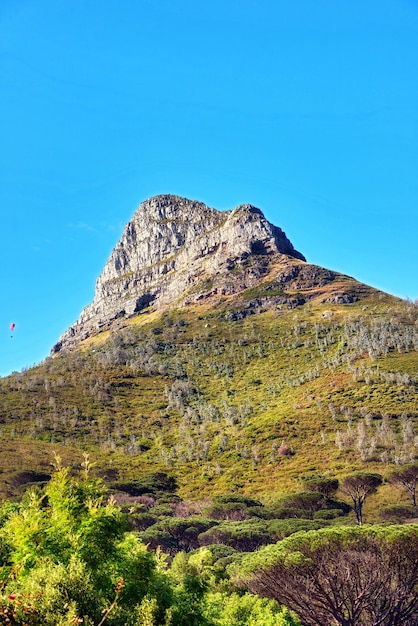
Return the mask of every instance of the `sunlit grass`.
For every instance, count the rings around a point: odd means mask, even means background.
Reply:
[[[386,473],[403,454],[417,455],[417,448],[409,441],[407,451],[402,432],[405,415],[418,429],[417,352],[412,348],[396,350],[389,346],[391,338],[380,337],[380,345],[370,347],[367,336],[377,334],[375,323],[388,321],[401,342],[416,329],[417,308],[377,292],[359,290],[359,301],[344,305],[324,301],[330,293],[354,283],[344,276],[321,289],[315,300],[291,310],[259,306],[255,314],[246,313],[247,300],[236,297],[175,310],[143,314],[125,321],[125,326],[116,332],[106,331],[84,341],[76,352],[59,354],[27,372],[0,379],[2,457],[0,480],[3,496],[7,491],[5,475],[18,467],[41,469],[49,462],[55,445],[74,463],[84,449],[92,453],[98,468],[114,467],[128,480],[152,469],[165,471],[177,476],[181,497],[201,498],[229,492],[257,494],[266,499],[298,490],[298,477],[314,473],[340,477],[357,469]],[[386,418],[391,430],[385,442],[379,440],[371,452],[371,442]],[[358,425],[363,423],[365,441],[359,442]],[[243,315],[232,321],[227,317],[231,309]],[[266,291],[275,276],[269,275],[263,287]],[[388,500],[387,490],[381,488],[381,502]],[[356,333],[365,331],[363,344]],[[290,453],[280,454],[281,447],[287,447]]]

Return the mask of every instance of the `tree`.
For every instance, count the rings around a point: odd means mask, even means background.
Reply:
[[[169,574],[177,585],[176,590],[178,600],[177,607],[189,605],[187,620],[176,622],[176,609],[172,612],[173,626],[209,626],[280,626],[300,626],[299,621],[289,613],[285,607],[280,607],[276,601],[257,597],[248,593],[237,593],[235,587],[230,594],[218,589],[227,587],[231,584],[225,578],[225,572],[213,565],[213,552],[205,547],[195,552],[187,554],[183,552],[178,553],[173,559],[170,569]],[[200,603],[202,611],[194,622],[194,614]],[[207,587],[207,592],[204,597],[201,590]],[[216,585],[220,576],[221,586]],[[190,589],[194,589],[194,593],[190,595]],[[183,597],[186,589],[187,595]]]
[[[234,576],[237,583],[264,597],[275,599],[297,613],[303,626],[399,626],[415,626],[418,622],[418,524],[398,526],[363,526],[331,528],[295,534],[274,545],[267,546],[244,558],[236,569]]]
[[[110,626],[164,625],[173,616],[172,624],[197,623],[203,607],[198,580],[184,582],[179,592],[165,570],[163,561],[151,553],[135,534],[128,531],[126,518],[108,496],[102,480],[89,478],[87,465],[83,476],[72,476],[67,468],[58,470],[43,490],[38,487],[28,492],[20,505],[3,507],[3,524],[0,529],[0,623],[24,626],[68,626],[81,623],[90,626],[105,623]],[[194,621],[188,620],[192,613]]]
[[[363,521],[363,508],[365,501],[368,496],[376,491],[378,486],[382,485],[382,478],[380,474],[367,473],[363,472],[358,472],[344,478],[340,485],[341,492],[351,497],[353,503],[352,506],[355,513],[358,525],[361,525]]]
[[[255,550],[261,546],[270,542],[271,538],[268,528],[268,524],[263,520],[256,521],[250,520],[241,522],[222,522],[215,526],[201,533],[198,538],[200,546],[205,546],[222,543],[243,552]]]
[[[388,479],[390,483],[398,485],[406,489],[411,497],[413,506],[415,507],[417,506],[416,495],[416,491],[418,483],[418,463],[414,463],[395,470],[389,475]]]
[[[313,513],[323,508],[326,499],[322,493],[313,491],[307,491],[285,496],[280,501],[280,505],[285,508],[302,511],[304,512],[304,517],[312,517]]]
[[[214,566],[212,553],[206,548],[191,554],[179,553],[168,565],[168,557],[161,552],[151,553],[135,533],[129,532],[126,518],[108,495],[101,479],[90,479],[87,464],[83,476],[72,476],[68,468],[58,470],[47,485],[29,490],[21,503],[7,503],[0,508],[0,624],[19,626],[73,626],[78,623],[87,626],[205,626],[256,626],[259,622],[266,626],[298,626],[298,622],[284,609],[271,602],[261,601],[249,595],[230,594],[231,585],[220,565]],[[154,530],[168,542],[185,543],[188,550],[195,543],[199,534],[216,521],[189,518],[185,520],[163,520],[160,529]],[[237,528],[238,541],[248,542],[249,529]],[[219,580],[227,591],[216,589]]]
[[[325,498],[331,498],[336,492],[338,488],[339,484],[338,479],[327,478],[319,476],[315,476],[311,477],[304,477],[301,481],[306,491],[317,492],[321,493]]]

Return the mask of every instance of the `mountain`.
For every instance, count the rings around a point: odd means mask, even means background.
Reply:
[[[296,251],[281,229],[269,223],[260,210],[248,204],[239,206],[231,211],[220,212],[201,203],[172,195],[159,195],[143,202],[127,225],[97,281],[94,301],[82,311],[79,319],[60,339],[53,350],[58,351],[63,347],[71,347],[94,332],[108,326],[113,320],[132,316],[144,310],[156,310],[189,304],[214,295],[234,294],[256,284],[267,271],[266,267],[272,260],[285,255],[305,261],[303,255]]]
[[[88,451],[99,474],[112,481],[133,481],[150,472],[167,473],[177,481],[181,497],[197,500],[231,492],[270,500],[297,490],[301,477],[317,475],[339,478],[357,469],[386,475],[396,466],[413,461],[418,455],[418,307],[329,269],[309,264],[280,229],[267,221],[260,210],[247,204],[223,213],[199,203],[167,194],[143,202],[125,229],[97,281],[94,299],[81,313],[78,321],[62,336],[47,359],[34,368],[0,379],[0,436],[3,444],[0,459],[0,494],[17,495],[21,482],[48,472],[54,451],[68,463],[77,464]],[[392,503],[392,488],[385,482],[371,508]]]

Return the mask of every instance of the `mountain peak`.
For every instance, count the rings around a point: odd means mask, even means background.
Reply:
[[[158,309],[190,303],[208,295],[208,284],[211,283],[210,296],[236,293],[254,285],[263,273],[262,268],[283,255],[305,261],[305,257],[295,249],[283,231],[266,220],[261,210],[249,204],[240,205],[229,211],[219,211],[195,200],[167,194],[155,196],[142,202],[125,228],[96,282],[94,301],[81,312],[79,320],[65,332],[53,349],[55,353],[63,347],[72,347],[82,340],[108,326],[113,320],[138,314],[145,309]]]

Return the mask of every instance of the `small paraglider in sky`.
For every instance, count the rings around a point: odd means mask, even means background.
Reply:
[[[13,338],[13,332],[15,328],[16,324],[15,326],[15,323],[12,322],[10,325],[11,338]]]

